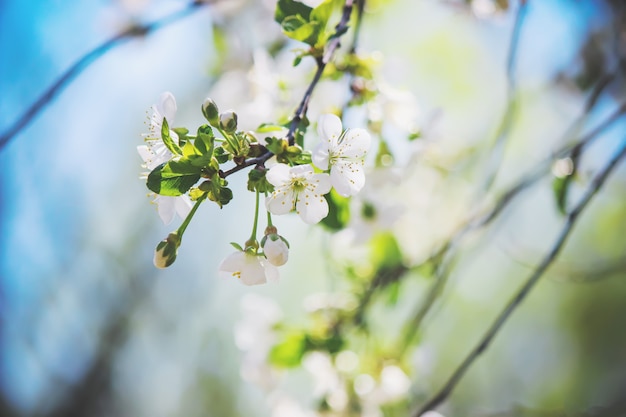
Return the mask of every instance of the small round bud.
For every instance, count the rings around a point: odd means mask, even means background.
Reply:
[[[288,246],[284,239],[280,236],[276,234],[269,234],[265,240],[263,247],[263,251],[266,257],[270,263],[276,266],[281,266],[285,264],[288,260],[289,250]]]
[[[203,101],[202,107],[202,112],[204,116],[209,122],[213,126],[217,127],[219,124],[219,110],[215,102],[212,99],[208,98]]]
[[[219,115],[219,127],[227,133],[234,133],[237,129],[237,115],[233,110],[229,110],[224,112]]]
[[[161,241],[156,247],[153,261],[155,266],[162,269],[169,267],[176,260],[178,247],[180,246],[181,240],[177,233],[174,232],[169,234],[167,238]]]

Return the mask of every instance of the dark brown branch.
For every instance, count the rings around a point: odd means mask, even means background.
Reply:
[[[184,8],[157,20],[144,24],[137,24],[107,40],[80,58],[55,81],[48,88],[24,113],[13,125],[0,135],[0,151],[18,134],[30,124],[64,89],[70,85],[72,81],[92,64],[112,49],[131,39],[145,36],[192,14],[202,6],[211,3],[207,1],[193,1]]]
[[[566,242],[578,219],[596,193],[600,190],[611,173],[618,164],[626,155],[626,145],[624,145],[609,161],[594,178],[579,202],[568,215],[565,224],[551,249],[534,271],[498,316],[476,346],[456,369],[436,395],[429,400],[413,415],[419,417],[426,411],[434,409],[448,397],[473,363],[487,348],[508,319],[534,287],[545,272],[555,260]]]

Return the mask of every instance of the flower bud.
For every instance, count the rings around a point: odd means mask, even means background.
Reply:
[[[237,115],[233,110],[229,110],[224,112],[219,115],[219,127],[227,133],[234,133],[237,129]]]
[[[208,98],[203,101],[202,107],[202,112],[204,116],[209,122],[213,126],[217,127],[219,124],[219,111],[217,105],[212,99]]]
[[[180,246],[181,240],[179,235],[175,232],[169,234],[167,238],[161,241],[156,247],[153,262],[156,267],[163,269],[168,267],[176,261],[178,247]]]
[[[280,266],[285,264],[288,260],[289,250],[288,246],[285,240],[280,236],[276,234],[271,234],[266,236],[266,238],[263,243],[263,251],[266,257],[270,263],[276,266]]]

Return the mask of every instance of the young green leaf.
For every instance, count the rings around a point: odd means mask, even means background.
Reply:
[[[165,117],[162,124],[161,133],[162,139],[165,145],[172,154],[177,155],[181,155],[183,154],[182,150],[176,142],[172,138],[170,135],[170,131],[168,123]]]
[[[301,16],[305,21],[309,22],[312,8],[300,2],[292,0],[279,0],[275,12],[275,21],[280,24],[284,21],[286,17],[291,16]]]
[[[178,196],[187,192],[200,178],[200,169],[192,164],[186,157],[179,160],[172,160],[157,167],[148,175],[147,186],[150,190],[158,194],[166,196]]]
[[[211,127],[205,124],[198,128],[196,140],[193,142],[198,155],[190,158],[192,164],[197,167],[204,167],[209,165],[213,157],[214,143],[214,136]]]

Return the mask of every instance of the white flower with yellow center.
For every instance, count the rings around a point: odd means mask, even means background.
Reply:
[[[328,215],[329,209],[328,204],[323,195],[330,191],[331,185],[328,174],[315,174],[311,165],[302,165],[291,167],[285,164],[279,163],[269,169],[266,175],[267,181],[275,187],[273,192],[266,199],[266,207],[269,212],[276,215],[280,215],[288,213],[295,209],[304,222],[308,224],[315,224]]]
[[[149,127],[149,132],[143,135],[147,144],[136,147],[138,152],[143,161],[142,167],[149,171],[141,174],[140,178],[147,179],[148,173],[158,166],[169,161],[173,156],[160,137],[164,117],[170,125],[173,123],[177,108],[175,97],[169,92],[164,92],[160,97],[159,102],[152,106],[153,113],[150,118]],[[165,224],[169,224],[173,221],[175,214],[184,219],[189,213],[193,205],[189,197],[186,195],[175,197],[157,195],[154,202],[157,206],[158,213],[160,217]],[[174,131],[170,130],[170,135],[175,142],[178,143],[178,136]]]
[[[277,268],[266,260],[264,257],[242,251],[237,251],[226,257],[220,264],[218,268],[219,276],[225,278],[236,277],[245,285],[249,286],[263,284],[268,281],[273,282],[278,281],[279,277],[279,272]]]
[[[318,122],[318,133],[322,141],[313,152],[312,159],[315,166],[322,170],[330,170],[330,180],[332,185],[340,195],[347,197],[357,194],[365,184],[365,176],[363,168],[365,156],[370,147],[371,139],[369,134],[366,130],[359,128],[343,131],[341,120],[333,114],[326,114],[321,116]]]

